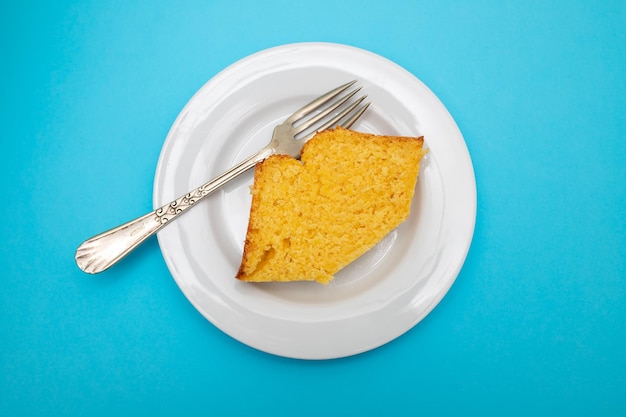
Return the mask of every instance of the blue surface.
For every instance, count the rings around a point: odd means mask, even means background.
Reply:
[[[167,415],[391,415],[626,416],[626,29],[625,1],[470,2],[454,1],[318,2],[202,1],[107,1],[2,2],[0,9],[2,176],[0,287],[0,416]],[[232,62],[265,48],[300,41],[325,41],[343,43],[370,50],[401,64],[427,84],[451,111],[466,139],[477,174],[478,214],[473,243],[464,267],[448,295],[426,319],[402,337],[374,351],[341,360],[310,362],[286,359],[258,352],[222,334],[193,308],[170,277],[154,238],[116,267],[96,277],[81,273],[73,262],[74,250],[83,239],[150,209],[153,177],[161,145],[178,112],[201,85]]]

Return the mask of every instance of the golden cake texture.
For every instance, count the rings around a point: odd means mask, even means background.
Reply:
[[[325,284],[331,281],[336,273],[377,244],[408,217],[422,158],[427,152],[423,147],[423,138],[374,135],[338,128],[318,133],[303,146],[300,160],[284,155],[272,155],[255,167],[251,209],[241,265],[236,276],[239,280],[253,282],[315,281]]]

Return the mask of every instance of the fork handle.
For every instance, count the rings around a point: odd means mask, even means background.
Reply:
[[[149,213],[88,239],[77,248],[75,259],[79,268],[85,272],[95,274],[103,271],[114,265],[151,236],[185,212],[214,191],[251,168],[257,163],[265,159],[273,153],[272,149],[268,147],[261,150],[217,177],[211,180],[192,191],[161,207]]]

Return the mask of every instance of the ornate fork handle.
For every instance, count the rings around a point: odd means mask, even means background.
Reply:
[[[194,190],[159,208],[147,214],[88,239],[79,246],[76,252],[75,259],[79,268],[85,272],[93,274],[101,272],[112,266],[155,233],[207,196],[225,184],[251,168],[275,152],[272,148],[266,147],[219,176],[202,185]]]

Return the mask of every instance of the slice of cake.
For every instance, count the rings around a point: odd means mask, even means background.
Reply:
[[[417,179],[421,159],[427,152],[423,147],[423,138],[372,135],[339,128],[319,133],[303,146],[300,161],[285,155],[275,155],[258,164],[255,169],[251,208],[242,261],[237,278],[243,281],[255,282],[312,280],[327,284],[337,272],[373,247],[408,217]]]

